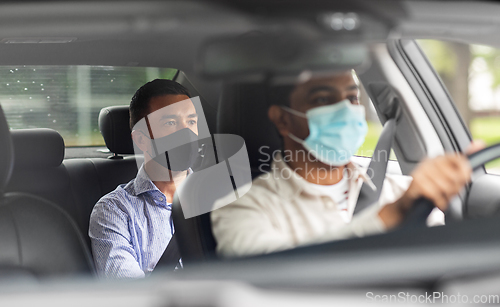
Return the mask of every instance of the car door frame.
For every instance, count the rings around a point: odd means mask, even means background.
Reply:
[[[446,152],[465,152],[471,141],[472,137],[450,94],[438,74],[434,69],[416,40],[402,39],[400,40],[390,40],[387,45],[389,52],[414,91],[441,141]],[[479,217],[489,215],[497,211],[498,204],[500,204],[500,191],[494,187],[500,185],[500,176],[487,173],[484,167],[475,170],[472,177],[472,183],[461,193],[462,205],[462,217]]]

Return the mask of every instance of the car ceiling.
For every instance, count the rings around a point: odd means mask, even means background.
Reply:
[[[198,2],[160,2],[127,1],[123,2],[63,2],[11,4],[2,4],[0,11],[0,37],[2,41],[0,48],[2,55],[1,64],[41,64],[54,65],[83,64],[121,66],[148,66],[190,68],[197,47],[203,39],[212,35],[239,32],[249,30],[247,22],[242,18],[220,7]],[[8,44],[6,40],[29,38],[45,38],[49,40],[55,37],[67,38],[73,42],[57,44]]]
[[[500,30],[500,3],[492,1],[404,1],[405,7],[408,14],[407,18],[401,19],[398,26],[394,31],[393,35],[414,38],[430,38],[459,41],[466,43],[471,43],[489,45],[500,48],[500,37],[498,34]]]
[[[1,3],[0,18],[0,41],[9,38],[51,37],[74,38],[73,42],[65,44],[30,44],[29,48],[20,44],[1,44],[2,57],[0,63],[33,64],[44,62],[50,64],[87,63],[92,64],[115,65],[168,66],[171,61],[188,66],[194,58],[196,49],[204,39],[216,35],[243,33],[254,29],[263,23],[263,16],[294,17],[300,18],[315,11],[364,11],[394,26],[391,35],[446,37],[470,39],[479,35],[491,40],[500,25],[498,17],[500,6],[493,3],[472,1],[461,1],[453,4],[448,1],[401,1],[391,0],[375,1],[371,0],[355,1],[346,6],[345,1],[289,1],[285,7],[282,1],[253,1],[239,0],[230,2],[224,1],[102,1],[78,2],[70,1]],[[51,48],[58,49],[52,57],[49,52]],[[278,12],[275,7],[289,8]]]
[[[208,38],[226,35],[236,35],[259,29],[293,25],[302,27],[313,35],[331,35],[309,21],[320,12],[356,12],[377,20],[387,28],[387,32],[380,35],[376,39],[405,37],[454,39],[462,41],[495,45],[500,47],[499,39],[497,34],[500,29],[500,5],[482,1],[429,1],[383,0],[332,1],[318,0],[299,1],[259,0],[255,1],[243,0],[230,1],[215,0],[211,1],[85,1],[2,1],[0,5],[0,65],[90,65],[172,67],[180,69],[193,78],[197,78],[193,72],[199,49]],[[39,43],[44,40],[49,41],[55,38],[67,39],[67,43]],[[32,43],[8,43],[20,39]],[[211,84],[201,85],[209,89]]]
[[[461,1],[454,3],[450,1],[432,1],[362,0],[349,2],[345,1],[287,1],[285,6],[282,1],[257,1],[239,0],[230,2],[221,0],[217,1],[99,1],[82,2],[68,1],[44,2],[40,1],[0,2],[0,64],[45,64],[52,65],[83,64],[100,65],[177,67],[187,71],[192,70],[197,50],[202,42],[208,38],[220,35],[239,34],[267,26],[272,27],[279,23],[301,22],[309,14],[324,11],[366,12],[391,27],[390,36],[452,38],[469,41],[496,43],[500,26],[500,5],[481,1]],[[72,41],[67,43],[47,44],[9,44],[7,39],[49,38],[62,37]],[[275,17],[271,23],[269,16]]]

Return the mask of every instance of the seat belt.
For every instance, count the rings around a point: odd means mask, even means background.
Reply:
[[[159,267],[168,269],[169,267],[173,271],[179,263],[180,258],[181,260],[181,256],[177,242],[176,234],[175,231],[167,246],[156,266],[157,269]]]
[[[371,172],[372,177],[371,180],[376,189],[374,191],[365,181],[362,185],[353,214],[356,215],[377,201],[380,197],[386,173],[389,158],[396,131],[396,125],[401,113],[398,96],[392,87],[388,84],[384,82],[379,82],[375,83],[371,83],[369,87],[378,106],[380,111],[387,119],[385,123],[378,142],[366,173]]]
[[[365,209],[378,200],[380,196],[386,174],[387,167],[390,154],[396,129],[396,118],[391,118],[385,123],[367,171],[367,176],[371,170],[372,177],[371,180],[376,189],[375,191],[371,186],[364,182],[361,188],[353,215],[358,214]]]

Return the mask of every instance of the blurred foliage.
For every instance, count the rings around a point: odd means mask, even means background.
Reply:
[[[476,45],[471,45],[471,50],[474,58],[478,59],[482,59],[486,65],[486,70],[493,76],[493,80],[492,87],[495,88],[500,85],[500,50],[488,46]]]
[[[474,118],[471,122],[470,129],[472,136],[474,140],[481,140],[485,142],[487,146],[500,142],[500,117],[496,116],[492,116],[490,117],[478,117]],[[498,159],[493,161],[486,164],[485,166],[487,170],[491,170],[493,168],[500,169],[500,159]],[[499,173],[496,170],[495,173]]]
[[[455,73],[457,65],[457,60],[456,55],[445,42],[434,40],[419,40],[418,42],[429,60],[438,74],[443,78],[451,79]]]
[[[494,116],[490,117],[477,117],[472,120],[470,129],[473,139],[483,140],[487,145],[491,145],[500,142],[500,117]]]
[[[430,62],[445,84],[453,78],[458,64],[456,55],[449,42],[434,40],[419,40],[418,42]],[[471,67],[469,75],[476,73],[487,73],[492,76],[492,90],[500,86],[500,50],[492,47],[481,45],[470,45],[471,58]],[[470,119],[469,128],[473,139],[478,140],[483,140],[487,145],[491,145],[500,142],[500,117],[496,116],[478,116],[473,114]],[[500,159],[499,159],[486,164],[486,169],[490,171],[494,168],[496,174],[500,169]]]
[[[442,79],[452,79],[456,71],[457,63],[457,57],[447,42],[435,40],[417,40],[420,46],[436,71],[440,75]],[[500,50],[492,47],[481,45],[470,45],[472,59],[471,63],[478,59],[484,61],[485,65],[485,70],[493,76],[493,82],[492,87],[494,88],[500,86]]]

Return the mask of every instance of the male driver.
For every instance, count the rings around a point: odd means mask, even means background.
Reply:
[[[144,163],[140,168],[136,177],[128,183],[118,186],[115,190],[101,198],[94,207],[90,220],[89,235],[92,241],[92,248],[98,275],[105,277],[144,277],[154,269],[167,246],[174,232],[171,216],[171,205],[176,186],[189,174],[191,161],[186,160],[175,167],[166,168],[162,163],[152,159],[158,156],[158,146],[154,141],[184,134],[197,136],[198,132],[197,122],[198,116],[187,89],[174,81],[157,79],[140,87],[131,100],[129,111],[132,137],[135,144],[144,154]]]
[[[270,107],[268,113],[270,119],[275,125],[283,139],[283,154],[275,156],[271,171],[255,179],[249,192],[234,202],[211,213],[213,232],[217,242],[217,252],[224,256],[240,256],[267,253],[303,245],[380,233],[401,224],[415,199],[423,196],[433,201],[437,208],[445,210],[450,199],[457,194],[470,178],[471,169],[464,155],[450,154],[423,161],[413,172],[411,177],[387,175],[378,203],[353,216],[354,209],[362,183],[373,185],[363,169],[350,162],[350,158],[362,144],[367,131],[364,109],[358,102],[359,88],[350,70],[337,75],[310,78],[299,83],[289,90]],[[443,223],[443,213],[435,209],[428,222],[435,224]]]

